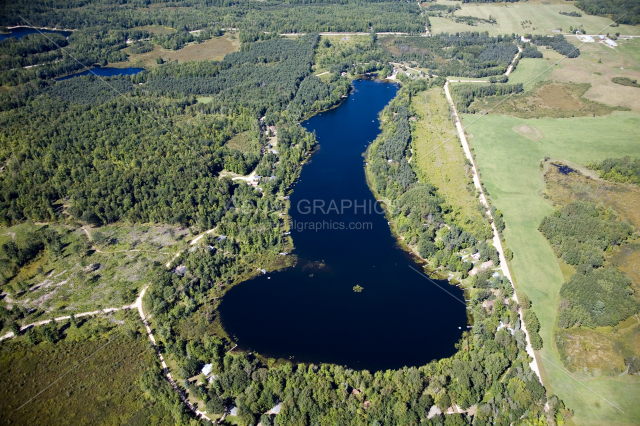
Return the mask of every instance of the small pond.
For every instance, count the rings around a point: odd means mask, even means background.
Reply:
[[[144,68],[124,68],[102,67],[98,67],[88,70],[60,78],[55,80],[60,81],[66,80],[71,78],[90,74],[100,76],[106,77],[110,77],[120,75],[134,75],[144,71]]]
[[[17,27],[11,29],[9,34],[0,34],[0,41],[4,40],[11,37],[21,38],[22,37],[29,34],[44,33],[57,33],[69,38],[73,31],[66,31],[43,29],[39,29],[28,27]]]

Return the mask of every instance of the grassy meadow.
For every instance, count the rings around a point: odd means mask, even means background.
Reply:
[[[0,418],[0,424],[57,425],[99,424],[106,425],[173,425],[175,419],[160,403],[155,403],[145,397],[137,381],[147,368],[159,368],[156,357],[148,342],[136,312],[120,313],[107,317],[84,320],[77,328],[69,327],[68,323],[59,326],[61,339],[55,343],[45,341],[32,345],[23,337],[3,343],[0,355],[0,410],[3,414]],[[126,325],[117,325],[121,321],[126,321]]]
[[[545,187],[540,168],[540,161],[546,156],[584,164],[609,157],[614,153],[618,156],[639,156],[637,142],[640,138],[640,116],[631,112],[617,112],[601,117],[552,119],[524,119],[506,116],[486,116],[464,115],[462,120],[474,136],[470,142],[478,162],[479,172],[495,206],[503,212],[507,227],[504,233],[507,244],[515,253],[511,265],[517,291],[529,295],[541,324],[540,332],[545,345],[538,358],[543,368],[543,380],[549,391],[560,396],[575,412],[574,423],[583,425],[610,424],[636,424],[640,418],[640,407],[637,396],[640,392],[640,378],[626,376],[614,378],[599,376],[588,370],[571,376],[563,367],[553,343],[553,332],[558,304],[558,294],[563,281],[563,275],[550,246],[537,229],[543,217],[553,212],[554,208],[542,197]],[[522,125],[536,129],[542,135],[541,139],[534,141],[512,130]]]
[[[640,80],[640,43],[637,39],[618,41],[619,46],[615,48],[607,47],[600,43],[581,43],[574,37],[568,37],[569,41],[580,48],[580,56],[576,58],[563,60],[554,65],[553,73],[550,78],[558,82],[587,83],[591,84],[591,88],[584,94],[584,98],[602,103],[609,106],[618,106],[628,108],[635,111],[640,111],[640,88],[624,86],[611,82],[612,77],[625,77]]]
[[[516,68],[509,76],[509,83],[522,83],[525,91],[529,90],[538,82],[546,80],[553,71],[553,66],[549,64],[546,60],[542,59],[526,58],[521,58]]]
[[[166,62],[176,60],[180,63],[189,61],[206,60],[222,60],[226,54],[238,51],[240,47],[240,42],[236,35],[227,33],[222,36],[213,38],[200,43],[193,42],[178,50],[169,50],[155,44],[152,51],[146,53],[136,54],[131,53],[128,47],[124,50],[129,56],[128,61],[109,65],[116,67],[127,67],[136,66],[146,68],[150,68],[157,65],[156,59],[160,57]]]
[[[478,202],[473,185],[469,167],[450,115],[450,109],[442,88],[435,88],[428,91],[420,93],[412,98],[412,105],[419,115],[412,133],[412,142],[414,169],[418,166],[420,180],[428,182],[439,188],[440,193],[444,196],[453,209],[453,215],[458,223],[465,224],[468,231],[473,231],[472,223],[478,224],[484,220],[477,207]]]
[[[619,32],[625,35],[640,35],[640,27],[624,25],[614,28],[607,28],[612,22],[609,18],[588,15],[577,8],[572,3],[564,1],[529,1],[514,3],[470,3],[462,4],[462,9],[455,12],[455,16],[471,16],[482,19],[489,20],[491,16],[496,20],[495,24],[480,24],[472,26],[456,22],[444,17],[430,17],[432,33],[447,32],[452,33],[464,31],[488,31],[492,35],[517,33],[515,34],[554,34],[552,30],[562,28],[564,33],[568,33],[570,26],[577,27],[581,26],[590,34],[595,34],[601,31],[614,33]],[[576,17],[561,15],[560,11],[582,13],[582,17]],[[438,3],[450,5],[456,2],[439,0]]]

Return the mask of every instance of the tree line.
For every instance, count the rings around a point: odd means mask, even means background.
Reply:
[[[470,84],[457,84],[452,86],[452,96],[459,111],[465,113],[474,113],[475,109],[469,107],[476,98],[480,97],[505,95],[515,93],[519,93],[523,91],[523,87],[522,83],[518,83],[514,84],[490,84],[486,85]]]
[[[624,242],[633,232],[633,228],[630,224],[620,221],[612,210],[597,206],[590,202],[575,201],[544,218],[538,230],[548,239],[557,257],[576,267],[577,271],[560,289],[561,299],[558,324],[562,329],[577,326],[595,327],[600,326],[612,326],[638,312],[640,305],[633,296],[630,279],[614,267],[605,267],[605,253]]]
[[[636,25],[640,24],[640,5],[636,2],[632,0],[577,0],[575,6],[591,15],[605,16],[615,21],[616,24],[621,24]]]
[[[559,53],[569,58],[577,58],[580,54],[580,50],[576,47],[567,41],[563,34],[557,34],[559,35],[551,36],[533,35],[529,38],[531,39],[531,43],[540,46],[548,46],[550,47]]]
[[[628,156],[620,158],[608,158],[600,162],[595,162],[588,165],[590,169],[599,171],[602,178],[608,180],[615,182],[626,183],[640,184],[640,158],[632,159]]]

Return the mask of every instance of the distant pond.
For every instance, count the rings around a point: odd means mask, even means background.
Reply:
[[[0,34],[0,41],[4,40],[11,37],[15,37],[19,39],[24,36],[29,34],[42,33],[57,33],[62,35],[68,37],[74,32],[70,31],[51,30],[45,29],[39,29],[28,27],[18,27],[10,30],[10,34]]]
[[[145,70],[144,68],[133,68],[135,67],[127,68],[101,67],[97,67],[90,70],[86,70],[75,74],[63,77],[56,79],[57,81],[61,81],[80,76],[87,75],[96,75],[100,76],[109,77],[120,75],[134,75],[139,73]]]
[[[423,365],[432,360],[454,355],[455,347],[467,325],[463,291],[445,281],[437,282],[446,292],[410,268],[423,269],[412,256],[398,247],[385,217],[366,183],[362,153],[379,133],[378,113],[393,99],[398,90],[396,85],[375,81],[354,81],[355,90],[339,107],[317,115],[302,124],[307,130],[316,132],[320,147],[304,167],[291,197],[292,236],[298,261],[296,266],[280,272],[266,274],[233,287],[223,298],[219,310],[224,328],[242,349],[254,351],[266,356],[310,363],[331,363],[373,371]],[[310,229],[311,223],[320,225],[321,230]],[[361,286],[361,292],[354,291],[355,286]]]

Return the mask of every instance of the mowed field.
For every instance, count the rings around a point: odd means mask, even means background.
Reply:
[[[488,20],[492,17],[496,20],[496,24],[479,24],[475,26],[470,26],[454,22],[445,18],[430,17],[432,33],[447,32],[453,33],[461,31],[488,31],[491,35],[516,33],[517,34],[554,34],[552,30],[561,28],[568,33],[570,26],[577,27],[582,25],[588,34],[607,33],[619,32],[625,35],[640,35],[640,27],[624,25],[614,28],[607,28],[612,22],[609,18],[588,15],[574,6],[572,2],[544,2],[532,1],[530,2],[506,3],[472,3],[462,4],[462,9],[455,12],[456,16],[471,16]],[[582,13],[582,17],[573,17],[559,14],[560,11]],[[451,5],[457,2],[439,0],[438,3]]]
[[[180,63],[198,60],[222,60],[226,54],[234,52],[239,50],[240,43],[236,36],[228,33],[225,35],[207,40],[202,43],[192,43],[178,50],[168,50],[156,45],[153,51],[141,54],[131,54],[128,47],[125,51],[129,56],[129,61],[111,65],[125,67],[137,66],[145,68],[149,68],[157,65],[156,59],[160,57],[166,62],[176,60]]]
[[[509,75],[509,83],[522,83],[525,91],[529,90],[538,82],[546,80],[553,71],[553,63],[549,63],[549,60],[536,58],[522,58],[519,62],[515,70]]]
[[[474,150],[482,179],[490,194],[493,204],[503,212],[507,227],[504,233],[506,244],[515,253],[511,265],[517,291],[528,295],[540,320],[544,349],[538,353],[543,370],[543,381],[551,392],[560,396],[575,412],[574,423],[582,425],[619,424],[640,424],[640,377],[594,377],[589,374],[569,376],[553,347],[553,332],[558,304],[558,294],[564,279],[551,247],[537,229],[542,219],[553,211],[553,207],[540,196],[546,187],[540,173],[540,160],[547,156],[583,164],[613,156],[640,156],[640,115],[632,112],[616,112],[610,115],[600,117],[553,119],[526,119],[504,116],[486,116],[464,115],[463,120],[474,137],[470,142]],[[534,128],[543,136],[535,142],[513,130],[523,125]]]

